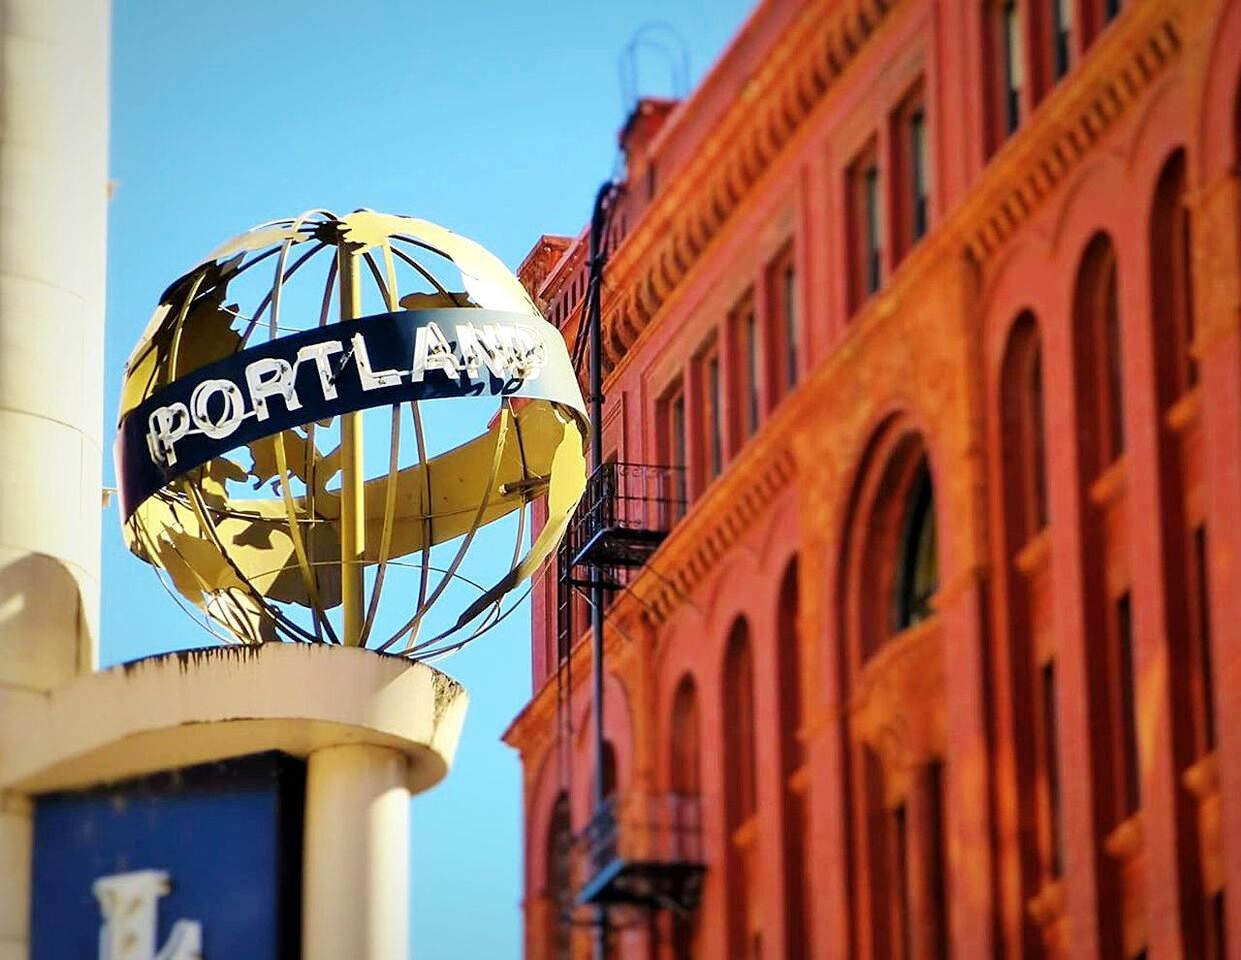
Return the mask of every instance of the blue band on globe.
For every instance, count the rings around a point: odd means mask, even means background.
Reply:
[[[385,313],[319,327],[276,339],[202,366],[153,394],[123,418],[114,451],[122,522],[166,484],[234,448],[278,432],[373,407],[420,400],[494,396],[549,400],[580,410],[580,394],[558,331],[540,318],[521,313],[473,308],[438,308]]]

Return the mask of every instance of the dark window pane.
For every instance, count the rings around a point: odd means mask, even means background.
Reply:
[[[1020,97],[1024,74],[1022,58],[1022,32],[1019,11],[1015,0],[1008,0],[1002,9],[1002,30],[1004,61],[1005,105],[1005,129],[1008,135],[1016,131],[1020,121]]]
[[[1213,679],[1206,540],[1206,529],[1198,525],[1193,534],[1193,573],[1198,619],[1196,637],[1198,645],[1197,660],[1200,694],[1198,708],[1201,714],[1201,741],[1205,752],[1214,749],[1216,742]]]
[[[569,960],[571,953],[571,929],[569,923],[569,912],[572,907],[571,898],[571,859],[572,837],[568,797],[562,793],[555,802],[548,832],[547,867],[548,871],[545,896],[549,899],[548,923],[550,928],[547,938],[553,960]]]
[[[1140,772],[1137,733],[1135,670],[1133,659],[1131,607],[1130,596],[1126,591],[1117,602],[1116,609],[1120,691],[1120,721],[1123,733],[1122,758],[1123,796],[1125,816],[1136,813],[1140,807]]]
[[[926,883],[934,927],[928,955],[934,957],[946,957],[950,956],[948,930],[948,890],[945,833],[945,807],[946,803],[943,762],[936,761],[929,764],[927,771],[928,812],[930,835],[928,839],[928,867]]]
[[[1040,676],[1042,721],[1042,758],[1043,771],[1046,781],[1049,823],[1051,838],[1051,861],[1050,866],[1052,877],[1059,877],[1063,874],[1064,852],[1064,843],[1060,796],[1058,760],[1058,728],[1056,718],[1056,686],[1054,661],[1048,661],[1042,668]]]
[[[865,291],[868,295],[878,291],[881,281],[882,229],[882,210],[878,167],[873,163],[863,171],[862,182],[865,222],[865,266],[866,280]]]
[[[914,243],[925,235],[928,223],[929,169],[929,156],[924,111],[920,108],[913,112],[910,117],[908,129],[912,208],[910,222],[911,238]]]
[[[1031,365],[1029,393],[1032,456],[1033,486],[1035,497],[1035,512],[1038,528],[1042,529],[1048,522],[1048,504],[1045,457],[1046,448],[1045,437],[1043,384],[1042,379],[1041,352],[1036,345]]]
[[[744,323],[747,397],[746,395],[746,435],[751,435],[757,430],[760,412],[759,383],[760,370],[759,341],[757,317],[752,310],[747,313]]]
[[[900,956],[907,957],[911,955],[913,940],[913,919],[909,891],[909,855],[908,826],[905,806],[903,804],[894,810],[892,826],[893,858],[895,868],[891,881],[894,887],[892,894],[898,906],[899,918],[899,941],[901,945]]]
[[[684,394],[678,391],[670,403],[670,447],[673,488],[673,518],[678,519],[685,514],[687,498],[686,465],[686,424]]]
[[[1059,81],[1070,69],[1073,23],[1073,9],[1075,0],[1052,0],[1052,18],[1053,68],[1054,78]]]
[[[1114,460],[1125,451],[1123,392],[1122,352],[1120,317],[1119,312],[1116,269],[1113,261],[1108,272],[1105,291],[1104,316],[1107,357],[1106,375],[1109,395],[1109,434],[1111,446],[1110,459]]]
[[[725,665],[725,693],[726,718],[725,743],[729,760],[725,765],[727,811],[726,822],[730,834],[755,812],[757,791],[756,780],[754,710],[754,679],[748,627],[744,620],[739,619],[733,627]]]
[[[718,353],[712,353],[707,362],[707,409],[710,476],[714,478],[721,473],[723,462],[722,415],[720,367]]]
[[[910,627],[926,619],[932,613],[931,600],[938,585],[936,534],[933,495],[929,470],[924,462],[911,486],[904,526],[902,542],[897,558],[899,565],[896,581],[896,626],[898,630]]]
[[[783,307],[786,386],[790,388],[796,384],[798,361],[798,342],[796,318],[796,278],[794,266],[790,263],[785,269],[783,275]]]

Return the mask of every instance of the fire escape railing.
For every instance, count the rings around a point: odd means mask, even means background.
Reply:
[[[584,596],[590,585],[590,570],[599,570],[606,604],[647,562],[685,511],[683,468],[608,461],[589,476],[586,489],[557,553],[558,581],[556,603],[557,659],[566,657],[589,618],[580,621],[574,615],[576,592]]]
[[[631,791],[612,796],[599,808],[577,841],[578,904],[629,905],[690,911],[699,904],[705,864],[702,845],[701,800],[696,796]]]
[[[609,461],[595,470],[589,478],[583,498],[571,523],[567,536],[573,565],[597,566],[609,569],[634,568],[644,565],[685,509],[681,468]]]
[[[696,797],[631,792],[613,796],[597,808],[588,826],[574,841],[576,904],[603,908],[618,905],[690,911],[698,906],[704,863],[701,840],[700,800]],[[684,472],[679,468],[607,461],[593,472],[558,553],[557,628],[558,660],[565,662],[583,626],[577,595],[585,595],[595,573],[602,583],[603,607],[650,559],[685,511]]]

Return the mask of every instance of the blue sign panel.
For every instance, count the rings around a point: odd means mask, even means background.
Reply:
[[[109,944],[127,944],[126,956],[180,958],[201,955],[206,960],[280,960],[300,957],[300,890],[305,764],[282,754],[270,753],[184,769],[85,791],[44,795],[36,799],[30,960],[109,957]]]

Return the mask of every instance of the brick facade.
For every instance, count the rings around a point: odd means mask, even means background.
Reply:
[[[605,450],[625,461],[661,463],[670,449],[660,403],[678,383],[685,399],[690,506],[643,573],[608,608],[604,721],[620,795],[701,791],[707,876],[696,919],[629,923],[613,945],[617,958],[1241,957],[1241,399],[1241,4],[1224,0],[1151,0],[989,3],[975,0],[771,0],[760,5],[694,95],[681,105],[654,104],[629,127],[629,181],[612,229],[604,305]],[[554,571],[533,594],[533,696],[506,735],[524,763],[526,956],[535,960],[591,955],[585,926],[557,936],[553,823],[580,831],[592,814],[588,625],[558,671]],[[539,241],[520,273],[551,319],[573,337],[585,288],[585,234]],[[718,350],[718,414],[700,360]],[[710,430],[718,422],[724,468],[713,477]]]

